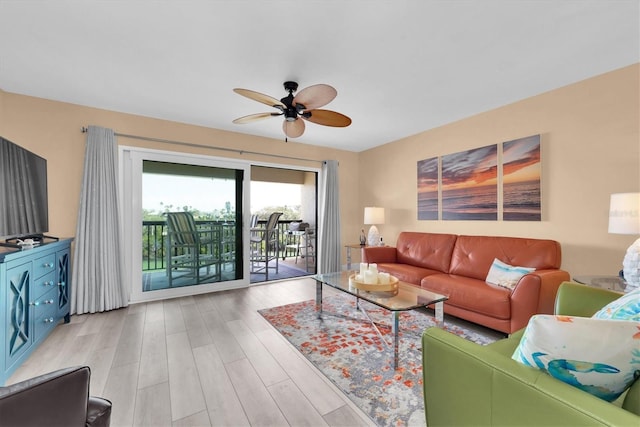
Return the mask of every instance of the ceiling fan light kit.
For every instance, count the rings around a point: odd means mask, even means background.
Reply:
[[[302,135],[305,130],[304,120],[321,125],[335,127],[348,127],[351,123],[351,118],[335,111],[318,109],[333,100],[337,95],[337,90],[326,84],[313,85],[301,90],[296,96],[292,94],[298,90],[298,82],[286,81],[283,88],[288,91],[288,95],[279,100],[270,96],[251,90],[239,88],[232,89],[237,93],[248,98],[276,108],[279,112],[263,113],[257,113],[235,119],[232,123],[239,124],[245,124],[276,116],[284,116],[283,131],[288,138],[296,138]]]

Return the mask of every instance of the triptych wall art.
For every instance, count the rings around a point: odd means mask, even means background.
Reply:
[[[480,220],[541,221],[541,172],[540,135],[535,135],[499,144],[492,145],[418,161],[417,164],[418,220]]]

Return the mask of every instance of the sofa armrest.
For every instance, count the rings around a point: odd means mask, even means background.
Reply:
[[[395,247],[385,246],[366,246],[362,248],[362,262],[367,263],[397,263],[397,252]]]
[[[572,282],[563,282],[559,288],[555,303],[555,314],[585,317],[590,317],[603,307],[621,296],[621,294],[614,291],[598,288]]]
[[[542,290],[542,277],[534,272],[523,276],[519,281],[511,294],[510,303],[511,303],[510,334],[525,327],[532,316],[539,312],[539,301]]]
[[[512,292],[511,297],[511,307],[510,332],[514,332],[526,326],[531,316],[535,314],[553,314],[556,295],[560,284],[569,278],[569,274],[566,271],[553,269],[554,270],[538,270],[524,275],[519,281]]]
[[[578,426],[613,425],[637,425],[638,417],[623,409],[555,379],[544,372],[521,364],[487,347],[476,344],[438,328],[430,328],[425,331],[422,338],[423,350],[423,381],[427,426],[432,427],[444,426],[521,425],[539,426],[564,425]]]
[[[539,270],[529,273],[540,278],[540,289],[537,304],[537,313],[552,314],[554,313],[554,305],[559,286],[564,282],[570,279],[569,273],[563,270],[555,269],[550,270]]]

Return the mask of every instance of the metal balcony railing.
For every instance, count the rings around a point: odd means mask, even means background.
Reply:
[[[167,225],[165,221],[143,221],[142,238],[142,267],[143,271],[163,270],[166,264],[166,245]],[[286,232],[289,228],[289,224],[293,222],[301,222],[301,220],[281,220],[278,224],[280,244],[279,247],[283,250],[289,242],[287,240],[289,237]],[[211,227],[222,226],[227,230],[235,231],[235,222],[229,221],[223,221],[205,220],[196,222],[197,227]],[[258,226],[266,227],[266,220],[258,220]]]

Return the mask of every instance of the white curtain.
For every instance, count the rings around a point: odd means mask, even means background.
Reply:
[[[87,136],[83,179],[77,225],[73,269],[71,295],[71,314],[78,314],[99,312],[128,306],[128,291],[123,279],[123,255],[121,249],[119,201],[118,192],[118,162],[117,143],[113,130],[89,125]]]
[[[320,239],[322,251],[319,257],[320,267],[318,271],[320,273],[336,272],[341,270],[341,237],[339,196],[338,163],[336,160],[327,160],[323,162],[322,170],[324,179],[321,184],[321,199],[320,214],[321,218]]]

